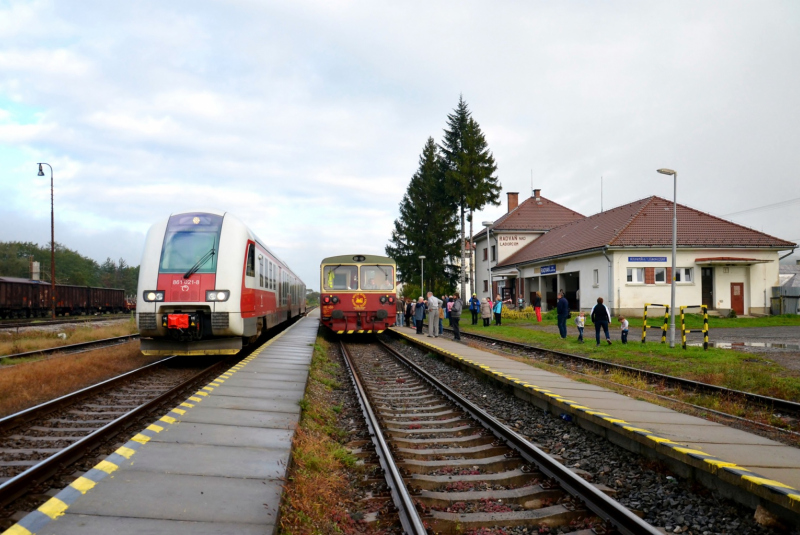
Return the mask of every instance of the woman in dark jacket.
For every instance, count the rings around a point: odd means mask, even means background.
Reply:
[[[596,346],[600,347],[600,330],[603,329],[607,343],[611,346],[609,331],[610,313],[608,309],[603,303],[603,297],[598,297],[596,305],[592,308],[591,315],[591,320],[595,326],[596,334]]]
[[[426,309],[423,297],[420,297],[418,301],[416,306],[414,315],[416,327],[416,334],[422,334],[423,323],[425,316],[425,309]]]

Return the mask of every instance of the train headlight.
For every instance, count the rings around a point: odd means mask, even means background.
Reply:
[[[380,302],[383,304],[385,304],[387,300],[386,296],[381,296],[380,298]]]
[[[224,290],[207,290],[206,293],[206,301],[221,302],[227,301],[230,295],[230,291]]]
[[[331,299],[332,303],[335,304],[339,303],[339,298],[336,296],[332,296]]]
[[[165,292],[156,290],[157,291],[144,291],[143,297],[146,302],[157,302],[164,301],[165,296]]]

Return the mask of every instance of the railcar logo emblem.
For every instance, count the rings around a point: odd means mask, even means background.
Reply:
[[[200,220],[200,218],[198,217],[194,217],[192,221],[193,221],[194,224],[199,224]]]
[[[183,285],[181,288],[181,290],[185,292],[190,290],[188,285]]]
[[[362,293],[358,293],[353,295],[352,299],[352,303],[354,308],[362,309],[366,307],[367,301],[366,296]]]

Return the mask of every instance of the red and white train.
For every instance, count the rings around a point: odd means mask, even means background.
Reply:
[[[198,211],[178,213],[154,224],[147,234],[138,282],[137,323],[141,336],[141,351],[149,355],[188,355],[233,354],[255,341],[262,332],[306,312],[304,283],[237,218],[226,212]]]

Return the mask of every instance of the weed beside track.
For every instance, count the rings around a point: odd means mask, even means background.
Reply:
[[[126,321],[118,321],[112,324],[96,325],[91,323],[77,324],[65,324],[55,328],[51,326],[42,329],[28,328],[18,333],[11,331],[0,331],[0,356],[39,350],[121,336],[136,334],[138,331],[135,320],[132,318]],[[59,338],[59,333],[66,334],[66,338]]]

